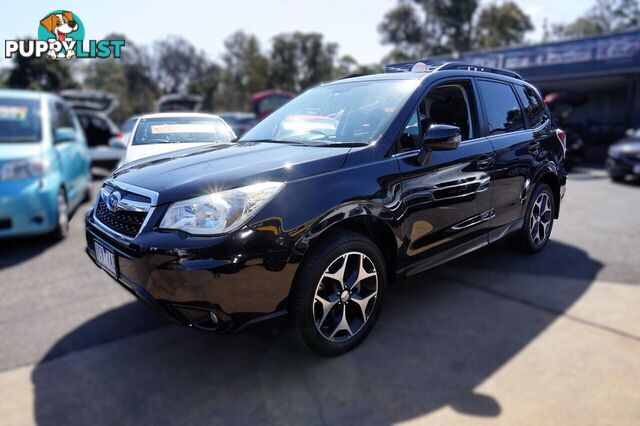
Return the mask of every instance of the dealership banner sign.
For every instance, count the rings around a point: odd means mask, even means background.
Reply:
[[[552,76],[592,74],[602,74],[610,72],[625,72],[640,71],[640,31],[629,32],[561,42],[482,52],[471,52],[461,55],[459,60],[481,66],[516,70],[526,78],[531,78]]]
[[[52,60],[69,60],[75,58],[120,58],[126,40],[86,40],[84,24],[78,15],[70,11],[60,10],[54,10],[39,20],[37,40],[5,40],[5,58],[12,58],[17,55],[27,58],[35,58],[46,57]]]

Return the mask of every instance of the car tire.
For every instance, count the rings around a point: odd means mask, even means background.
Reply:
[[[556,210],[556,202],[551,188],[546,184],[540,183],[535,188],[530,198],[525,214],[523,227],[512,236],[512,241],[516,247],[522,251],[534,254],[542,251],[549,241],[554,222]]]
[[[82,203],[84,203],[92,201],[92,194],[91,185],[89,184],[87,184],[84,195],[82,199]]]
[[[626,181],[625,180],[626,176],[624,175],[614,175],[610,174],[610,176],[611,180],[618,183]]]
[[[373,328],[380,314],[386,286],[386,267],[383,256],[377,246],[369,239],[361,234],[345,230],[332,233],[312,247],[301,263],[294,280],[290,300],[290,310],[294,327],[298,335],[308,348],[322,356],[336,356],[347,352],[359,345]]]
[[[56,226],[51,234],[52,239],[55,241],[59,241],[64,239],[68,236],[69,230],[69,209],[65,191],[62,189],[60,189],[56,197]]]

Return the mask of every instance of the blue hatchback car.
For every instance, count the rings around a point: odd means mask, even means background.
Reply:
[[[70,107],[58,96],[40,92],[13,90],[0,90],[0,238],[42,234],[50,234],[59,240],[68,234],[69,215],[87,196],[91,179],[89,154],[84,135],[77,117]]]

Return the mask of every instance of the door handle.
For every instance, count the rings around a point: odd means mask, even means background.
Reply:
[[[493,159],[494,159],[493,155],[480,155],[476,160],[476,166],[480,169],[485,169],[489,167],[493,164]]]
[[[539,141],[535,141],[530,143],[528,148],[529,152],[533,154],[537,154],[539,152],[540,148],[541,145]]]

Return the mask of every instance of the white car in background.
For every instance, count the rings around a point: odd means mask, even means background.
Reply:
[[[222,142],[230,142],[236,139],[236,135],[228,124],[216,115],[200,113],[186,113],[173,112],[169,113],[157,113],[138,116],[133,128],[126,141],[126,152],[121,165],[147,157],[174,151]]]

